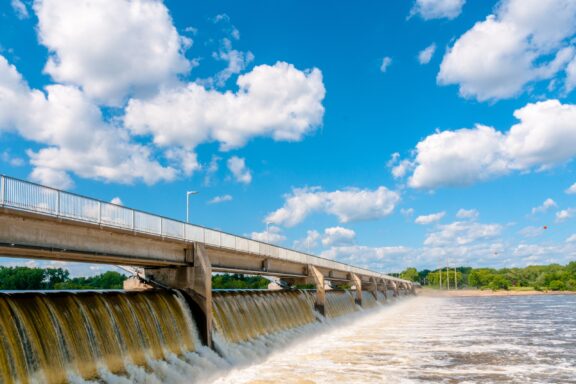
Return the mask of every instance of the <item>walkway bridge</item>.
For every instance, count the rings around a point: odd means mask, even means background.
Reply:
[[[380,291],[386,295],[390,290],[395,295],[413,293],[414,287],[411,282],[376,272],[294,250],[191,224],[9,177],[0,176],[0,255],[11,257],[32,258],[136,266],[144,268],[146,280],[185,291],[204,315],[203,339],[210,345],[212,296],[211,273],[220,272],[276,276],[288,284],[316,284],[316,307],[323,314],[325,303],[325,286],[329,283],[353,285],[356,289],[356,302],[362,306],[362,290],[373,292]]]

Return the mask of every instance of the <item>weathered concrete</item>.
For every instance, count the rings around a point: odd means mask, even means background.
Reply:
[[[362,282],[360,278],[360,277],[355,274],[350,274],[350,279],[353,283],[355,287],[356,296],[355,299],[356,304],[362,306]]]
[[[210,261],[207,256],[204,246],[198,243],[194,247],[187,248],[186,257],[187,261],[192,266],[180,267],[145,268],[145,273],[146,277],[153,281],[178,289],[186,293],[193,308],[192,313],[199,316],[195,319],[203,342],[207,346],[212,347],[212,320],[213,316],[212,309],[212,271]]]
[[[325,315],[325,304],[326,300],[325,287],[325,283],[323,274],[315,267],[309,264],[308,270],[314,281],[316,288],[315,308],[320,314]]]

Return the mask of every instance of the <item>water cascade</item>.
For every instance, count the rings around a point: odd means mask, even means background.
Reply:
[[[363,308],[372,308],[376,306],[377,305],[376,298],[373,293],[372,293],[368,291],[362,291],[362,304]]]
[[[379,291],[376,291],[377,299],[378,302],[383,303],[386,301],[386,298],[383,292]]]
[[[313,307],[313,295],[304,291],[245,291],[241,292],[215,292],[213,296],[213,309],[216,331],[223,335],[226,340],[233,343],[251,340],[258,337],[301,326],[314,322],[316,319]]]
[[[333,290],[329,291],[326,291],[326,314],[328,318],[333,318],[341,316],[357,311],[358,307],[356,306],[354,298],[350,292],[346,291]]]
[[[198,343],[185,302],[176,293],[169,291],[151,291],[142,293],[110,292],[0,293],[0,383],[25,383],[34,382],[50,384],[68,382],[71,374],[87,379],[99,377],[101,368],[113,373],[124,374],[127,363],[146,367],[147,361],[164,359],[170,354],[179,355],[194,350]]]
[[[167,290],[151,290],[136,292],[112,291],[40,292],[0,292],[0,383],[41,383],[54,384],[71,382],[80,383],[127,383],[134,382],[151,383],[174,382],[181,383],[202,382],[221,370],[239,363],[246,363],[265,356],[275,347],[285,345],[298,336],[317,330],[324,320],[315,309],[316,292],[312,290],[272,291],[213,291],[214,334],[217,353],[201,344],[188,302],[179,292]],[[340,317],[360,310],[354,299],[356,293],[342,290],[328,290],[326,294],[325,310],[328,318]],[[378,305],[372,293],[365,291],[362,295],[364,308]]]

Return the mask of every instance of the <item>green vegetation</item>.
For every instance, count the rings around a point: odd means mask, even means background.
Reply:
[[[212,285],[213,289],[267,289],[268,285],[270,281],[262,277],[258,276],[246,276],[239,274],[220,274],[212,276]]]
[[[530,266],[523,268],[505,268],[501,269],[460,267],[455,269],[450,269],[449,274],[450,287],[454,287],[454,277],[456,276],[458,287],[472,287],[481,289],[504,290],[527,290],[531,289],[540,290],[562,291],[567,290],[576,292],[576,260],[565,266],[554,264],[543,266]],[[442,286],[446,287],[447,279],[447,273],[446,269],[432,271],[428,270],[418,271],[413,268],[408,268],[400,274],[400,277],[432,287],[440,287],[440,273],[442,277]]]
[[[67,270],[59,268],[50,269],[22,267],[0,267],[0,290],[42,290],[65,289],[121,289],[124,281],[127,277],[117,272],[109,271],[99,275],[91,277],[70,278]]]

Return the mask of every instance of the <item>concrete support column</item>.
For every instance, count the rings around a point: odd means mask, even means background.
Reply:
[[[186,260],[191,266],[152,268],[146,268],[145,273],[146,277],[151,280],[172,288],[181,290],[185,293],[193,315],[199,330],[200,337],[205,345],[212,347],[212,321],[213,317],[212,308],[212,268],[203,245],[201,244],[196,244],[186,250]]]
[[[362,306],[362,283],[360,278],[355,274],[351,274],[350,279],[352,281],[356,288],[356,296],[355,301],[358,305]]]
[[[399,294],[398,285],[399,284],[394,281],[392,281],[392,285],[394,293],[393,294],[394,297],[397,297]]]
[[[374,297],[376,300],[376,301],[378,300],[377,291],[377,283],[375,278],[373,277],[372,277],[368,280],[370,280],[370,283],[366,285],[366,290],[370,292]]]
[[[387,282],[384,278],[378,285],[378,289],[382,292],[386,301],[387,301],[388,297],[387,296]]]
[[[309,275],[313,278],[316,286],[316,292],[315,309],[321,314],[325,317],[325,301],[326,297],[325,292],[325,283],[323,274],[313,265],[308,265],[308,271]]]

